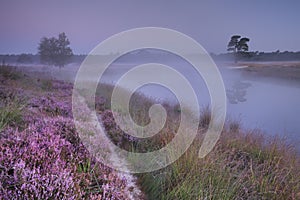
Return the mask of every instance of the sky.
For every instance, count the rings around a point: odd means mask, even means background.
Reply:
[[[200,0],[196,1],[170,0],[161,1],[157,0],[148,1],[136,0],[87,1],[67,0],[28,0],[24,1],[10,0],[0,0],[0,54],[37,53],[38,44],[41,38],[56,36],[61,32],[65,32],[71,43],[74,54],[87,54],[102,41],[115,34],[129,29],[143,27],[162,27],[177,30],[191,37],[200,43],[208,52],[217,53],[226,52],[226,47],[231,36],[235,34],[250,38],[249,51],[300,51],[300,1],[294,0],[243,0]]]

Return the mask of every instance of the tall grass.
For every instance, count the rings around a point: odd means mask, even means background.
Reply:
[[[223,131],[220,139],[212,152],[203,159],[198,158],[198,152],[204,137],[204,133],[208,126],[210,119],[210,113],[208,108],[204,108],[200,119],[198,135],[186,153],[175,162],[164,169],[150,173],[138,174],[139,182],[148,199],[235,199],[300,199],[300,168],[299,156],[293,148],[280,138],[265,138],[258,130],[250,131],[241,130],[240,122],[228,122]],[[157,149],[168,143],[173,138],[178,126],[178,119],[180,119],[177,105],[164,104],[168,114],[168,119],[163,129],[155,136],[147,140],[128,140],[128,137],[122,137],[125,133],[120,130],[112,119],[106,120],[110,123],[105,127],[111,137],[116,139],[116,144],[120,145],[124,148],[129,147],[127,150],[139,152],[152,151]],[[149,120],[147,112],[150,106],[156,102],[140,94],[136,94],[131,101],[131,115],[138,124],[147,124]],[[109,96],[111,87],[106,85],[102,90],[105,89],[105,94]],[[103,112],[103,117],[109,118],[110,112]],[[189,134],[188,127],[185,134]],[[98,90],[99,94],[101,94],[101,89]]]
[[[22,111],[24,107],[21,103],[16,100],[14,100],[1,106],[0,107],[0,131],[2,131],[6,126],[11,125],[16,125],[20,126],[20,124],[22,121]]]
[[[203,159],[199,159],[197,153],[201,143],[201,137],[197,138],[187,152],[178,160],[168,167],[157,172],[142,174],[140,176],[140,182],[149,199],[300,199],[300,186],[299,157],[291,148],[279,140],[274,140],[267,143],[259,133],[230,132],[229,130],[224,130],[221,138],[217,145],[211,153]]]

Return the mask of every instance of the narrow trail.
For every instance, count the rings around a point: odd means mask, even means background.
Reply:
[[[126,180],[126,187],[124,190],[128,199],[130,200],[143,199],[145,195],[142,192],[137,184],[137,178],[132,174],[114,170],[114,175],[115,175],[121,180]],[[105,141],[104,137],[108,134],[103,133],[99,133],[97,129],[95,127],[95,122],[97,122],[101,126],[101,130],[105,131],[105,130],[100,120],[98,120],[102,117],[94,118],[92,114],[91,116],[91,111],[86,103],[85,99],[81,95],[77,94],[79,98],[80,103],[85,106],[82,108],[84,112],[89,113],[88,116],[88,123],[85,123],[87,127],[85,128],[89,129],[94,128],[93,130],[96,134],[97,132],[96,140]],[[109,152],[109,160],[112,164],[114,166],[125,171],[129,171],[128,166],[128,164],[125,158],[119,157],[117,153],[114,150],[111,145],[102,144]]]

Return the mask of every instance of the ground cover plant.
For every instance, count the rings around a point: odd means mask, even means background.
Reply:
[[[98,162],[86,149],[81,142],[76,130],[72,119],[71,102],[72,85],[61,81],[46,80],[51,83],[51,88],[42,87],[44,84],[41,80],[26,76],[19,80],[0,74],[0,78],[2,82],[0,89],[0,171],[0,199],[127,199],[127,180],[111,169]],[[22,84],[24,80],[28,83],[26,85]]]

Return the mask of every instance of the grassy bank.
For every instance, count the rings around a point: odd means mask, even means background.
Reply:
[[[203,159],[199,159],[197,154],[202,140],[197,140],[181,158],[170,166],[158,172],[140,175],[141,184],[148,195],[150,199],[299,199],[299,160],[294,153],[278,141],[265,144],[259,135],[252,133],[244,133],[228,131],[224,131],[221,139],[218,143],[213,152]]]
[[[300,199],[300,161],[299,156],[293,147],[288,145],[282,138],[266,137],[258,130],[241,130],[239,122],[228,122],[225,126],[220,139],[212,152],[203,159],[198,158],[198,152],[202,142],[206,128],[210,120],[209,108],[203,110],[199,126],[199,131],[197,137],[186,153],[182,156],[176,162],[161,170],[150,173],[139,174],[139,182],[147,196],[148,199],[243,199]],[[151,151],[159,149],[173,138],[177,130],[180,117],[178,105],[171,105],[164,103],[164,106],[167,110],[168,116],[167,121],[163,129],[155,136],[150,139],[132,139],[128,140],[126,133],[119,129],[114,120],[110,111],[102,112],[102,118],[107,131],[117,144],[128,150],[139,152]],[[133,119],[139,124],[145,124],[149,123],[149,117],[147,111],[152,104],[159,102],[154,99],[148,98],[138,93],[137,95],[132,97],[130,105]],[[108,100],[113,87],[104,85],[98,89],[99,94],[105,95]],[[186,134],[189,134],[188,129]]]

